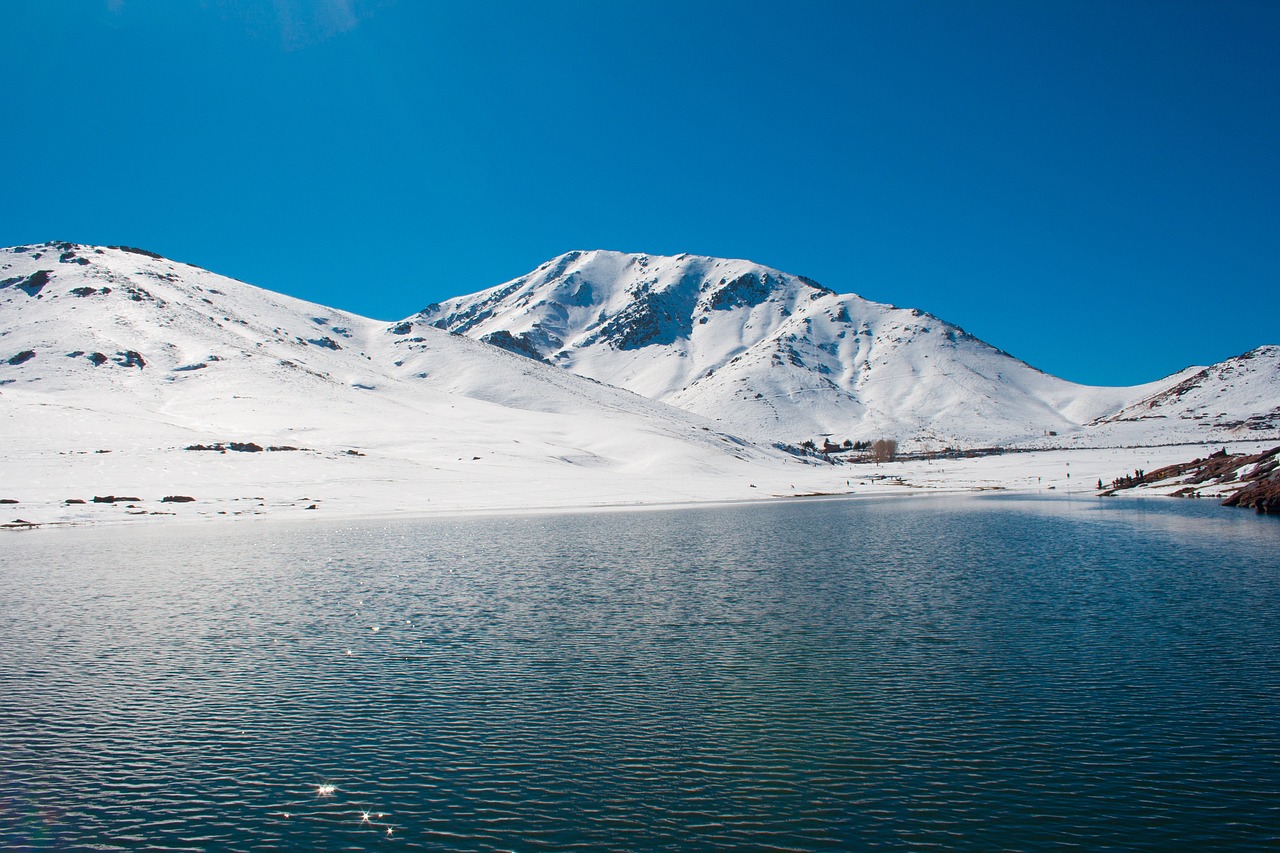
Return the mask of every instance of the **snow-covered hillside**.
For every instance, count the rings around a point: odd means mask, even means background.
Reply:
[[[1234,360],[1133,389],[1085,388],[1047,376],[930,315],[837,295],[811,282],[741,261],[572,253],[502,288],[434,307],[405,321],[385,323],[277,294],[136,249],[50,243],[0,250],[0,502],[9,516],[0,526],[113,521],[148,515],[208,516],[296,513],[319,516],[678,503],[823,493],[893,494],[916,490],[1016,488],[1068,492],[1115,472],[1178,463],[1188,450],[1150,446],[1176,442],[1274,441],[1280,422],[1280,347],[1264,347]],[[795,441],[828,433],[838,440],[894,436],[907,448],[1025,443],[1118,449],[1014,454],[972,459],[917,459],[884,467],[806,463],[767,445],[734,437],[738,430]]]
[[[906,448],[1096,444],[1135,438],[1133,430],[1118,430],[1102,422],[1125,407],[1177,384],[1194,370],[1132,388],[1081,386],[1046,374],[929,314],[835,293],[810,280],[744,261],[691,256],[662,257],[596,251],[568,253],[517,279],[486,291],[429,306],[416,318],[718,420],[727,429],[763,440],[799,441],[820,436],[857,441],[892,436]],[[1160,441],[1201,441],[1225,434],[1222,421],[1193,421],[1160,433]],[[1251,407],[1244,413],[1228,406],[1230,414],[1244,420],[1257,412]],[[1237,394],[1230,403],[1252,407],[1256,401]]]
[[[323,483],[327,497],[357,511],[363,502],[426,510],[443,496],[459,508],[578,505],[645,500],[683,501],[752,497],[791,478],[801,465],[779,452],[750,445],[685,412],[422,324],[379,322],[274,293],[137,250],[57,243],[0,251],[0,496],[60,505],[60,518],[107,512],[88,499],[97,496],[181,495],[232,501],[249,513],[277,504],[310,506]]]
[[[1254,437],[1270,439],[1280,434],[1280,346],[1264,346],[1206,368],[1186,371],[1175,381],[1125,407],[1120,411],[1102,418],[1094,425],[1100,431],[1136,437],[1150,443],[1166,435],[1177,436],[1191,429],[1245,441]]]

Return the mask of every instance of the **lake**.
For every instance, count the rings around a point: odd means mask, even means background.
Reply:
[[[681,510],[347,523],[261,522],[10,533],[0,538],[0,842],[7,848],[434,850],[692,849],[1277,849],[1280,833],[1280,521],[1200,501],[963,497],[810,501]]]

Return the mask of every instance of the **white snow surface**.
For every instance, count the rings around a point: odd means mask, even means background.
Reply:
[[[572,506],[737,499],[782,482],[803,465],[782,452],[740,441],[693,414],[421,324],[380,322],[270,292],[184,264],[118,249],[59,244],[0,251],[0,498],[23,499],[13,513],[27,521],[72,520],[102,515],[92,496],[145,496],[148,505],[169,494],[236,502],[235,511],[311,505],[321,498],[355,512]],[[301,449],[252,452],[183,450],[189,446],[232,442]],[[36,520],[22,514],[30,502],[63,507]]]
[[[1148,444],[1194,432],[1227,438],[1275,438],[1280,430],[1280,346],[1268,345],[1205,368],[1187,370],[1178,375],[1178,380],[1133,402],[1120,411],[1104,417],[1091,426],[1114,435],[1127,435]]]
[[[1107,419],[1140,400],[1161,393],[1201,369],[1194,368],[1136,387],[1085,386],[1050,376],[925,312],[872,302],[852,294],[840,295],[812,281],[747,261],[683,255],[668,257],[595,251],[567,253],[504,285],[427,307],[417,318],[444,329],[488,341],[714,419],[728,430],[760,440],[794,443],[827,435],[837,442],[895,438],[904,449],[998,446],[1105,446],[1117,443],[1188,442],[1262,437],[1241,424],[1258,413],[1261,398],[1278,398],[1277,353],[1262,348],[1250,394],[1221,400],[1226,416],[1214,420],[1178,419],[1151,430],[1152,439]],[[1280,420],[1274,419],[1263,427],[1280,436]]]
[[[714,336],[631,348],[591,345],[579,311],[626,317],[625,293],[583,292],[584,275],[570,292],[570,268],[585,256],[568,255],[536,272],[582,304],[542,310],[563,317],[561,338],[579,336],[582,345],[553,360],[606,365],[614,355],[655,398],[670,397],[688,411],[433,327],[425,315],[389,324],[285,296],[137,250],[52,243],[0,250],[0,502],[0,523],[69,524],[262,516],[337,517],[617,507],[753,500],[817,493],[874,494],[996,488],[1059,491],[1092,477],[1105,479],[1202,455],[1217,447],[1048,451],[967,460],[836,466],[805,461],[724,431],[728,408],[741,402],[731,381],[718,399],[710,381],[690,386],[726,408],[687,406],[685,386],[707,360],[750,362],[806,320],[832,337],[790,338],[788,345],[814,359],[881,344],[880,334],[913,335],[978,353],[1029,387],[1060,388],[1053,379],[1001,354],[925,315],[833,295],[796,277],[773,301],[759,298],[750,278],[729,293],[695,288]],[[1257,352],[1244,367],[1217,366],[1189,391],[1152,387],[1120,399],[1065,393],[1053,411],[1071,411],[1073,418],[1112,418],[1080,431],[1118,429],[1137,435],[1170,419],[1125,419],[1126,408],[1165,390],[1184,402],[1208,400],[1215,383],[1232,382],[1242,400],[1261,382],[1273,381],[1277,352]],[[688,268],[648,259],[672,283],[696,269],[730,282],[763,269],[743,262],[688,258]],[[842,305],[858,307],[878,324],[857,343],[845,323],[828,317]],[[611,340],[637,342],[652,330],[620,321],[611,328]],[[631,256],[591,252],[616,272],[645,266]],[[778,388],[812,379],[793,364],[775,382]],[[1268,435],[1215,421],[1215,428],[1265,440]],[[874,375],[888,374],[892,364],[867,351]],[[991,399],[960,410],[998,411]],[[1250,399],[1277,401],[1265,384]],[[733,366],[714,370],[710,379],[735,376]],[[261,446],[262,451],[231,449],[231,442]],[[164,496],[193,497],[191,502],[161,502]],[[765,381],[743,365],[742,379]],[[94,503],[106,495],[139,500]],[[223,451],[184,448],[222,445]]]

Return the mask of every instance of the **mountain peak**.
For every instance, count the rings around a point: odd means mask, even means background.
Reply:
[[[81,518],[66,498],[76,495],[141,494],[140,477],[156,492],[222,501],[220,515],[259,514],[269,502],[317,509],[314,489],[318,480],[333,486],[330,497],[360,509],[370,492],[396,482],[389,508],[432,510],[442,498],[485,506],[517,506],[536,489],[547,505],[614,502],[621,493],[665,500],[754,497],[771,482],[791,483],[793,459],[722,433],[702,417],[417,323],[385,323],[296,299],[139,251],[59,243],[0,250],[0,395],[7,483],[23,482],[52,513]]]
[[[833,293],[814,282],[748,261],[685,254],[668,256],[593,250],[568,252],[546,262],[527,275],[477,294],[427,306],[418,316],[436,327],[486,340],[520,353],[551,361],[564,360],[574,349],[598,345],[621,351],[632,351],[655,345],[674,345],[698,336],[695,327],[709,324],[719,311],[754,310],[768,302],[777,316],[789,316],[799,304]]]
[[[91,386],[120,393],[139,387],[213,388],[219,377],[264,372],[315,387],[366,389],[432,377],[461,388],[443,367],[441,340],[450,340],[459,364],[469,364],[467,382],[509,403],[541,406],[522,379],[511,382],[470,370],[479,364],[513,375],[532,369],[546,381],[548,369],[437,332],[449,331],[720,422],[728,431],[765,441],[898,439],[905,449],[1005,445],[1169,442],[1273,437],[1280,428],[1280,346],[1262,346],[1229,360],[1134,388],[1090,388],[1048,376],[924,311],[875,303],[751,261],[690,255],[663,256],[597,250],[568,252],[503,285],[431,306],[403,323],[385,324],[261,289],[138,249],[50,242],[0,250],[0,386],[17,391]]]
[[[552,258],[528,274],[488,290],[429,306],[414,319],[720,420],[730,429],[757,438],[795,442],[825,434],[858,440],[889,436],[923,447],[1042,441],[1047,435],[1070,439],[1091,421],[1111,415],[1142,396],[1167,387],[1168,382],[1131,389],[1088,388],[1049,376],[927,312],[871,302],[851,293],[841,295],[809,279],[748,261],[685,254],[670,256],[581,249]]]

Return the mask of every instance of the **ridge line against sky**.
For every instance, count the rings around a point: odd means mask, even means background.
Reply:
[[[379,319],[404,318],[429,303],[498,285],[573,247],[744,258],[873,300],[928,311],[1051,374],[1086,384],[1134,385],[1280,340],[1280,50],[1280,4],[1269,2],[954,2],[745,4],[728,2],[618,4],[371,0],[228,0],[173,4],[156,0],[67,0],[13,7],[0,38],[12,129],[2,144],[10,203],[0,208],[0,245],[49,240],[135,245],[273,290]]]

